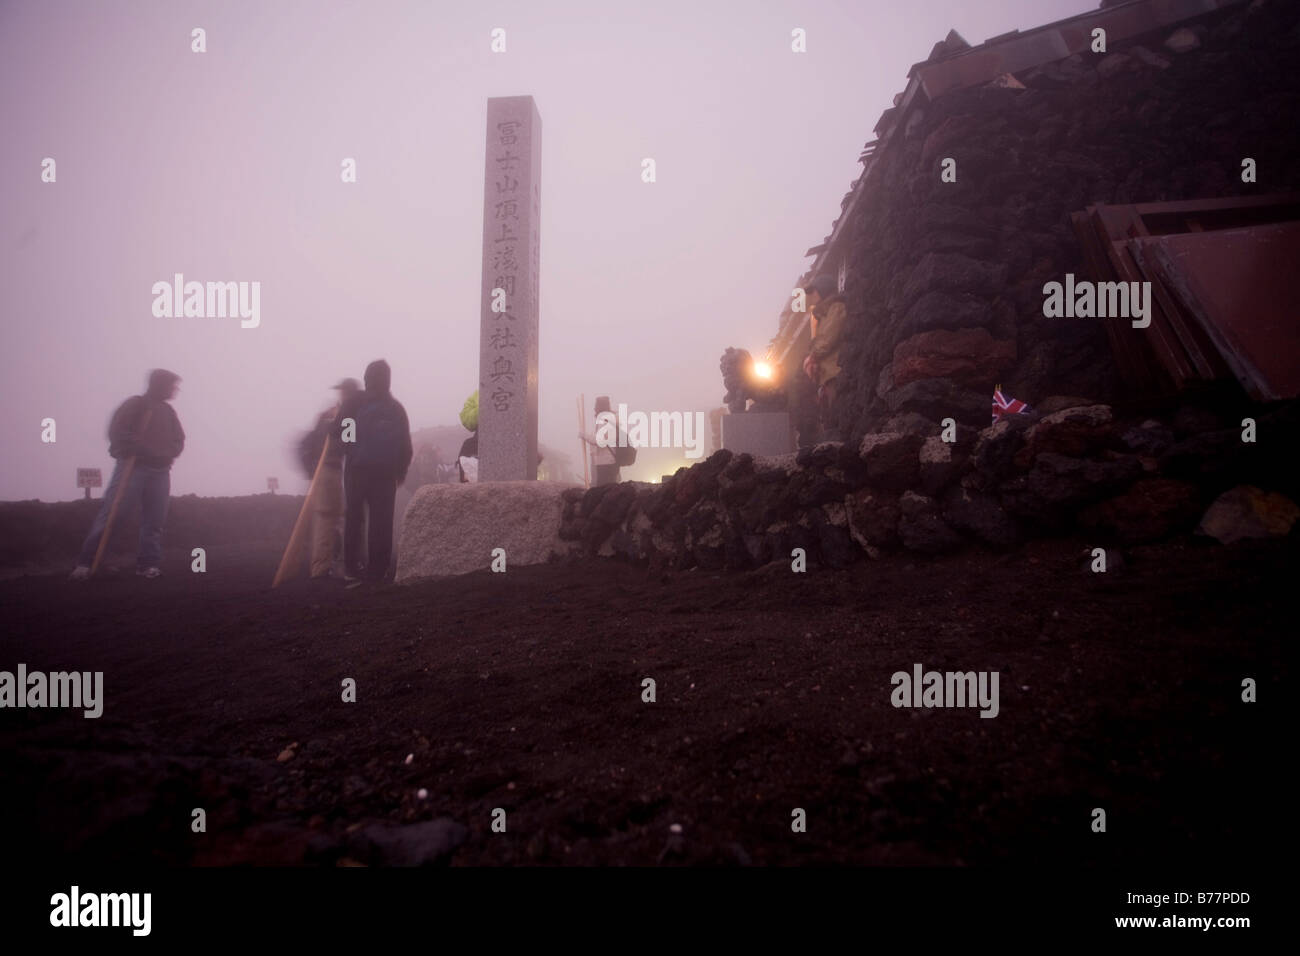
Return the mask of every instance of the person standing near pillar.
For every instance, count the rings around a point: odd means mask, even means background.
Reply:
[[[458,453],[456,465],[460,483],[476,482],[478,471],[478,432],[479,418],[478,391],[476,390],[467,399],[460,413],[460,422],[471,433],[462,444]]]
[[[598,396],[595,401],[596,432],[579,432],[579,437],[591,447],[591,461],[594,473],[593,487],[620,482],[620,466],[629,465],[635,462],[636,450],[630,446],[626,433],[617,429],[610,398],[606,396]]]

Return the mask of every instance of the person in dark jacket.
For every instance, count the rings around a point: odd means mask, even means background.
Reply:
[[[345,457],[344,476],[345,509],[344,532],[345,575],[351,588],[364,579],[377,582],[387,578],[392,557],[394,507],[397,486],[404,483],[413,455],[409,421],[405,409],[391,394],[391,369],[386,361],[378,360],[367,366],[364,375],[365,389],[342,404],[336,422]],[[368,525],[365,560],[362,559],[362,522]]]
[[[130,509],[138,499],[141,505],[137,575],[153,579],[161,575],[161,539],[170,493],[170,471],[172,463],[184,448],[185,436],[174,408],[168,402],[178,394],[179,375],[163,369],[155,369],[150,373],[146,393],[128,398],[118,407],[111,419],[108,432],[110,455],[116,460],[112,476],[103,497],[101,507],[83,544],[72,578],[80,581],[88,577],[127,463],[132,457],[136,461],[122,500],[122,507]]]

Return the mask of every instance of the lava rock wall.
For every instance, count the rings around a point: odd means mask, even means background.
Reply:
[[[1084,272],[1082,251],[1068,216],[1094,203],[1124,204],[1280,193],[1300,189],[1300,80],[1300,3],[1259,0],[1113,46],[1104,54],[1076,55],[1017,74],[1017,84],[964,89],[913,105],[878,158],[848,226],[846,293],[850,315],[842,357],[841,432],[858,440],[900,414],[916,413],[935,423],[948,416],[975,427],[987,422],[993,385],[1033,405],[1052,395],[1072,395],[1110,404],[1124,400],[1102,322],[1095,319],[1047,319],[1042,314],[1044,283]],[[948,156],[956,161],[956,182],[940,182],[940,163]],[[1242,159],[1257,161],[1257,183],[1241,182]]]

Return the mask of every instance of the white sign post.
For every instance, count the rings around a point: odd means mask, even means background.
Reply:
[[[91,496],[91,488],[102,487],[102,474],[99,468],[76,468],[76,487],[85,489],[85,499],[90,500]]]

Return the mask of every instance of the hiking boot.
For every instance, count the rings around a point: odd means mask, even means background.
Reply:
[[[79,565],[74,568],[69,577],[72,581],[83,581],[90,579],[91,570],[89,566]]]
[[[138,576],[152,579],[160,577],[162,573],[160,569],[156,567],[147,567],[149,568],[137,569],[136,574]]]

